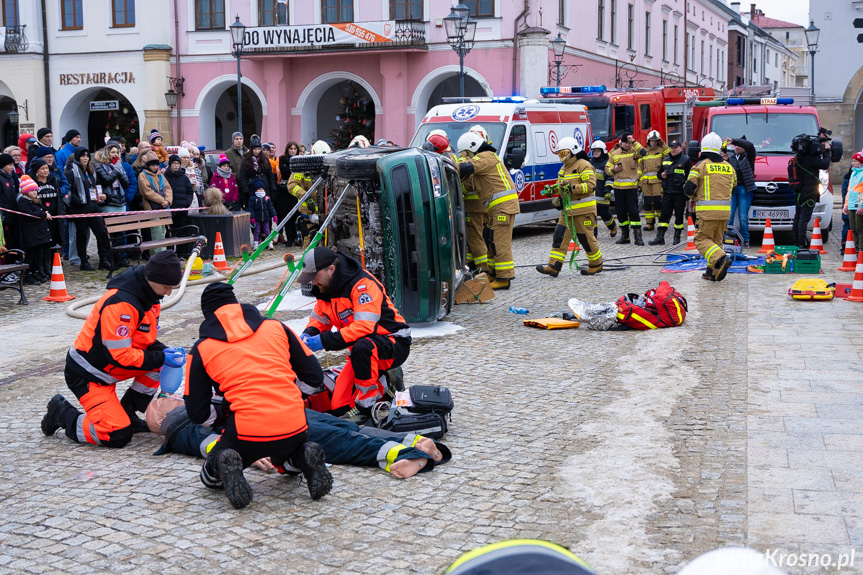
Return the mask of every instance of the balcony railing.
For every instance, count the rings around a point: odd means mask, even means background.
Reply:
[[[0,29],[4,31],[3,47],[6,53],[18,53],[26,51],[28,49],[29,45],[25,32],[26,25],[21,25],[17,26],[8,26]]]
[[[300,53],[346,51],[381,51],[411,49],[427,49],[426,31],[428,22],[416,20],[398,20],[389,22],[357,23],[346,24],[255,28],[251,31],[254,39],[250,46],[248,39],[243,51],[247,54]],[[388,40],[362,41],[363,33],[368,37],[376,34]],[[250,37],[247,30],[246,37]]]

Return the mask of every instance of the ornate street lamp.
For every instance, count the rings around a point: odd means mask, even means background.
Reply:
[[[561,66],[566,45],[566,41],[562,37],[559,32],[555,40],[551,41],[554,56],[554,60],[556,71],[556,84],[559,88],[561,80]]]
[[[459,56],[459,61],[460,69],[459,73],[460,85],[460,97],[464,98],[464,57],[470,52],[474,45],[476,26],[476,21],[470,17],[470,10],[465,4],[461,3],[452,8],[452,13],[443,19],[448,42]]]
[[[24,104],[18,105],[17,102],[13,103],[12,111],[7,114],[9,122],[13,125],[17,125],[20,119],[20,115],[17,109],[23,109],[25,112],[25,121],[29,122],[29,117],[28,100],[25,99]]]
[[[237,61],[237,108],[238,130],[241,134],[243,130],[242,117],[242,105],[241,58],[243,51],[244,37],[246,26],[242,23],[237,15],[234,23],[229,26],[232,40],[233,48]]]
[[[814,58],[817,51],[820,29],[814,25],[814,21],[810,21],[810,26],[805,30],[805,34],[810,56],[810,92],[812,104],[813,106],[815,103],[815,77],[814,70],[815,72]]]

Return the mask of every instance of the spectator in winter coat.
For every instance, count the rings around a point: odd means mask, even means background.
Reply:
[[[231,170],[230,161],[225,154],[221,154],[219,158],[219,163],[217,169],[210,182],[210,186],[216,188],[220,189],[223,195],[223,201],[227,208],[232,211],[241,211],[238,186],[234,175]]]
[[[23,176],[29,164],[29,159],[28,155],[33,151],[34,152],[39,146],[35,136],[31,134],[23,134],[19,136],[18,145],[21,151],[21,157],[19,161],[19,164],[22,171],[18,174]]]
[[[290,141],[286,146],[283,155],[278,158],[280,181],[276,188],[276,191],[273,197],[278,221],[281,222],[299,201],[288,190],[287,183],[292,174],[290,167],[290,158],[299,154],[299,144],[294,141]],[[281,237],[282,241],[289,246],[294,245],[297,241],[297,236],[296,221],[297,215],[295,214],[286,224],[282,230]]]
[[[191,207],[195,195],[195,191],[185,171],[181,166],[181,161],[178,155],[172,154],[169,158],[169,166],[165,171],[164,176],[172,190],[173,195],[172,208],[177,209]],[[172,212],[173,224],[171,228],[174,237],[188,235],[182,228],[188,226],[188,211]],[[183,258],[188,256],[191,251],[191,244],[185,244],[176,247],[178,257]]]
[[[93,164],[97,184],[101,186],[102,192],[107,197],[101,207],[103,212],[126,212],[126,195],[125,190],[129,185],[129,180],[120,158],[120,146],[115,142],[110,141],[105,147],[95,153]]]
[[[9,154],[13,158],[14,162],[14,168],[13,170],[19,178],[24,174],[23,168],[23,164],[21,161],[21,149],[17,145],[7,146],[3,151],[4,154]]]
[[[737,184],[732,191],[731,206],[728,227],[732,226],[736,215],[739,221],[739,230],[744,242],[744,247],[748,247],[750,238],[749,231],[749,216],[748,212],[751,205],[756,187],[754,177],[754,168],[756,153],[755,146],[744,137],[738,139],[726,138],[724,147],[728,155],[728,161],[736,171]]]
[[[252,233],[253,247],[257,249],[259,242],[270,234],[270,223],[276,216],[276,212],[272,202],[265,189],[266,183],[261,179],[255,179],[250,182],[250,187],[254,192],[249,200],[250,222],[252,226]],[[269,249],[274,249],[272,242],[266,247]]]
[[[138,181],[138,187],[142,203],[143,210],[165,209],[171,207],[173,196],[171,187],[159,169],[160,163],[158,158],[154,152],[150,151],[138,159],[145,161],[144,168],[140,173]],[[165,226],[157,226],[149,229],[152,240],[160,240],[165,238]],[[165,250],[164,248],[158,248],[151,251],[155,253]]]
[[[60,186],[47,163],[42,158],[36,158],[31,163],[31,170],[29,176],[38,186],[37,194],[41,208],[53,217],[65,213],[63,198]],[[52,245],[63,245],[63,235],[61,231],[62,220],[51,219],[49,225]]]
[[[843,177],[841,192],[842,194],[842,203],[845,205],[851,177],[854,167],[853,158],[851,165]],[[850,222],[849,215],[843,212],[841,218],[842,216],[843,225],[841,239],[841,245],[844,246],[846,241],[848,232],[850,229]]]
[[[73,156],[76,148],[81,144],[81,137],[80,132],[74,129],[69,129],[64,138],[66,143],[55,153],[56,162],[60,170],[64,170],[69,158]]]
[[[23,216],[20,220],[21,232],[26,256],[25,261],[30,267],[25,277],[25,283],[33,285],[43,283],[50,280],[49,265],[51,234],[47,221],[53,217],[40,206],[38,195],[38,185],[26,174],[21,180],[20,187],[21,193],[18,198],[16,207],[18,211],[33,217]]]
[[[16,163],[12,155],[3,152],[0,156],[0,207],[17,211],[17,197],[19,193],[19,179],[15,171]],[[2,223],[7,249],[18,249],[21,245],[20,241],[19,218],[14,213],[2,212]]]
[[[63,196],[68,196],[70,185],[62,171],[56,164],[56,153],[51,148],[43,146],[37,149],[34,159],[43,159],[48,165],[57,182],[59,188]]]
[[[863,152],[859,152],[854,154],[851,161],[851,174],[848,187],[848,192],[844,201],[842,213],[849,216],[849,224],[857,253],[863,251]]]
[[[244,209],[248,206],[249,197],[256,191],[250,188],[250,181],[254,179],[259,179],[263,180],[267,194],[273,193],[275,189],[275,182],[269,161],[262,153],[262,148],[260,140],[255,134],[250,139],[250,149],[243,157],[243,161],[241,165],[238,178],[241,205]]]
[[[96,214],[100,213],[99,204],[104,203],[106,199],[105,194],[97,192],[95,172],[91,164],[89,151],[83,147],[78,147],[72,159],[67,165],[65,174],[71,186],[69,214]],[[110,270],[111,266],[109,257],[110,249],[107,232],[102,217],[87,217],[75,219],[76,243],[77,253],[81,260],[80,267],[81,271],[94,271],[92,267],[87,260],[87,252],[88,230],[92,231],[97,241],[98,254],[100,258],[99,269]]]
[[[241,132],[234,132],[232,136],[232,147],[227,150],[224,155],[227,157],[230,163],[232,173],[237,177],[239,173],[244,154],[246,153],[246,148],[243,147],[244,138]]]
[[[163,144],[163,137],[155,130],[149,134],[149,142],[160,161],[160,163],[166,164],[169,160],[169,155]]]
[[[204,190],[204,182],[201,172],[196,165],[192,163],[192,158],[191,153],[187,148],[181,147],[178,150],[177,155],[180,159],[180,167],[185,173],[191,184],[194,191],[195,195],[201,198]]]

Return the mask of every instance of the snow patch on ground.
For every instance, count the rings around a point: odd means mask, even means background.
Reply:
[[[463,329],[462,327],[450,322],[438,322],[432,325],[424,327],[411,327],[411,335],[413,339],[440,337],[451,335]],[[289,327],[298,334],[302,333],[308,322],[308,318],[303,318],[284,321],[283,323]]]
[[[280,303],[277,311],[311,310],[316,298],[303,296],[300,289],[293,289],[288,292]],[[263,311],[270,302],[271,299],[266,302],[258,305],[258,310]]]

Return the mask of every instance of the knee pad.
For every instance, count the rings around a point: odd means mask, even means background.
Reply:
[[[585,249],[588,249],[588,245],[587,235],[583,233],[577,233],[576,236],[580,245]]]
[[[555,227],[553,235],[552,248],[560,248],[566,231],[566,226],[559,224]]]

